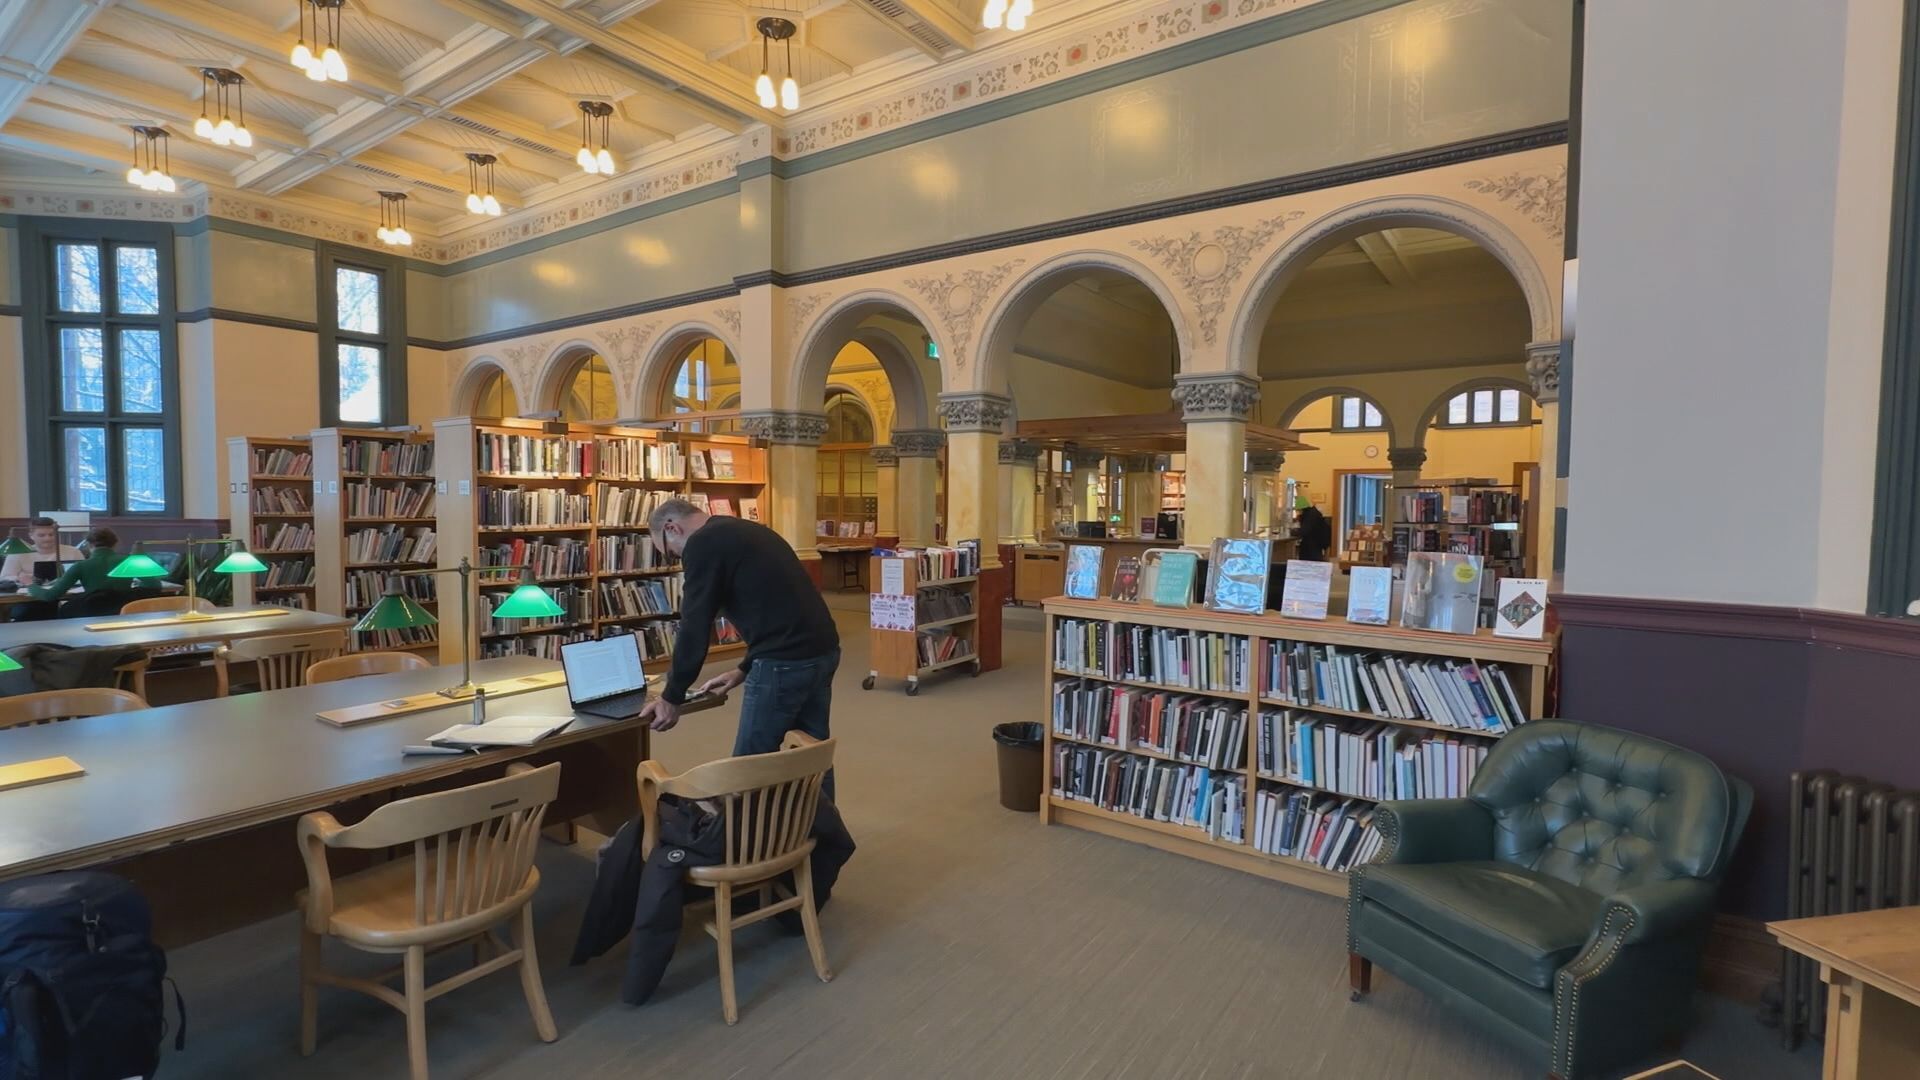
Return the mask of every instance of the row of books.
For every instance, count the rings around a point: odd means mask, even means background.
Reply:
[[[591,475],[626,481],[676,481],[686,479],[690,454],[678,443],[659,443],[630,438],[595,438],[587,468]],[[694,476],[704,479],[711,476],[713,463],[705,451],[694,451],[691,457],[695,459]],[[716,451],[725,454],[728,477],[732,475],[732,451]]]
[[[552,660],[560,659],[560,649],[564,644],[593,639],[591,631],[578,630],[574,631],[525,635],[481,641],[478,655],[482,658],[498,658],[514,656],[529,656]]]
[[[731,497],[713,497],[707,500],[708,513],[719,516],[733,516],[756,522],[761,520],[758,498],[748,497],[739,499],[737,503]],[[690,498],[698,496],[695,492]]]
[[[344,606],[349,609],[372,607],[385,593],[388,575],[376,570],[349,570],[344,576]],[[394,575],[402,594],[422,603],[429,603],[437,600],[436,578],[424,575]]]
[[[588,575],[591,571],[591,546],[579,539],[538,540],[517,538],[497,544],[480,546],[476,552],[478,565],[506,567],[530,566],[536,577],[541,579]]]
[[[686,455],[691,478],[697,480],[727,480],[736,478],[736,468],[733,452],[730,448],[693,449]]]
[[[663,620],[633,625],[628,631],[636,638],[642,661],[668,659],[671,655],[675,636],[679,625],[677,620]],[[622,631],[612,631],[601,636],[606,637]]]
[[[665,569],[677,566],[676,562],[646,536],[621,535],[597,537],[594,543],[595,559],[594,566],[601,573],[641,570]]]
[[[432,476],[434,469],[434,444],[430,442],[407,442],[367,439],[342,439],[340,470],[349,473],[360,473],[384,476]]]
[[[290,609],[303,610],[309,610],[312,606],[312,598],[302,593],[294,592],[274,597],[272,602],[276,606]]]
[[[555,436],[539,436],[498,433],[481,433],[477,435],[476,456],[476,471],[485,474],[508,474],[575,477],[591,475],[594,444]]]
[[[923,623],[961,617],[973,613],[972,596],[968,586],[961,585],[931,588],[919,590],[916,599],[916,621]]]
[[[1250,637],[1209,631],[1062,618],[1055,623],[1054,666],[1076,673],[1218,692],[1249,692],[1252,686],[1253,669]]]
[[[1457,728],[1505,733],[1528,720],[1519,695],[1503,669],[1492,663],[1355,651],[1335,646],[1280,642],[1267,651],[1262,696],[1289,704],[1327,707],[1371,714],[1386,719],[1424,720]]]
[[[1256,792],[1253,846],[1264,853],[1310,861],[1325,869],[1342,872],[1371,860],[1380,849],[1384,840],[1373,824],[1374,806],[1360,800],[1299,790],[1262,787]]]
[[[408,527],[388,525],[377,528],[371,527],[350,532],[346,538],[346,562],[350,565],[404,563],[432,564],[437,551],[437,537],[433,528],[424,526]]]
[[[951,628],[942,627],[917,632],[916,641],[921,666],[928,666],[972,655],[972,644],[970,639],[954,633]]]
[[[858,538],[875,535],[875,522],[850,520],[836,522],[829,519],[819,519],[816,528],[816,535],[839,538]]]
[[[254,578],[256,589],[315,584],[315,564],[311,557],[294,559],[277,559],[269,562],[267,572]]]
[[[1218,769],[1242,769],[1246,758],[1246,709],[1212,698],[1145,690],[1091,680],[1058,680],[1054,687],[1053,722],[1055,734],[1135,750],[1143,749]]]
[[[1516,522],[1522,514],[1524,501],[1516,491],[1495,489],[1483,489],[1462,493],[1443,490],[1430,490],[1403,492],[1399,495],[1400,511],[1399,520],[1406,523],[1484,524]]]
[[[1214,839],[1237,843],[1244,841],[1245,777],[1234,773],[1213,771],[1203,766],[1170,762],[1116,751],[1058,743],[1053,748],[1053,794],[1067,799],[1090,803],[1108,811],[1200,829]]]
[[[1263,711],[1259,714],[1257,760],[1259,771],[1266,776],[1368,799],[1448,798],[1464,796],[1489,749],[1487,742],[1447,736],[1421,736],[1393,725],[1335,720],[1292,711]]]
[[[312,472],[312,457],[311,452],[284,447],[254,447],[252,470],[255,475],[267,475],[281,477],[310,477]]]
[[[268,485],[252,487],[249,501],[251,510],[257,513],[281,514],[288,513],[312,513],[312,508],[307,487],[301,487]]]
[[[668,490],[629,488],[600,483],[594,486],[593,497],[597,507],[596,522],[600,527],[645,528],[648,524],[649,515],[661,504],[669,499],[678,497],[676,492]]]
[[[249,542],[253,551],[307,551],[313,549],[315,534],[312,523],[292,523],[266,524],[253,525]]]
[[[682,579],[677,575],[642,578],[628,578],[600,582],[597,588],[599,617],[603,619],[622,619],[648,615],[672,614],[678,612],[681,602]]]
[[[492,613],[512,594],[504,589],[496,592],[481,591],[475,611],[478,633],[484,636],[513,634],[520,631],[556,627],[570,627],[592,621],[592,591],[581,586],[559,586],[546,589],[552,599],[564,609],[564,613],[556,616],[528,619],[517,618],[497,619]]]
[[[585,525],[591,522],[591,514],[588,496],[554,488],[486,487],[478,488],[479,525],[484,528],[515,528],[551,525]]]
[[[343,489],[345,516],[357,518],[372,517],[433,517],[435,512],[434,486],[431,482],[395,484],[376,484],[364,482],[348,482]]]
[[[931,547],[915,549],[900,549],[891,557],[910,558],[915,560],[918,579],[923,582],[978,575],[979,569],[979,550],[977,544],[967,543],[950,547]]]
[[[356,649],[363,650],[391,649],[431,644],[438,642],[437,625],[383,630],[354,631],[354,645]]]

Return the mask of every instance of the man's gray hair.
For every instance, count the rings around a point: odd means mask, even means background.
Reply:
[[[675,497],[664,500],[653,509],[649,516],[648,524],[651,532],[657,536],[661,533],[664,524],[670,520],[682,521],[705,512],[687,499]]]

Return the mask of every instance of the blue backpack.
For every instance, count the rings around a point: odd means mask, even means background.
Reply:
[[[0,1080],[117,1080],[154,1075],[165,1031],[163,986],[166,969],[165,953],[150,940],[151,910],[132,883],[111,874],[78,870],[0,884]],[[175,1048],[184,1048],[185,1020],[183,1007]]]

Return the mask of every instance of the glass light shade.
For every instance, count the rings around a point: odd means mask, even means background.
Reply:
[[[777,103],[773,83],[769,74],[763,70],[755,81],[755,92],[760,105],[767,108],[773,108]]]
[[[490,216],[499,216],[502,212],[502,206],[491,192],[483,197],[482,201],[484,212]]]
[[[584,142],[576,153],[576,163],[587,172],[594,172],[596,163],[592,152]]]
[[[290,61],[293,66],[303,71],[307,70],[313,64],[314,56],[303,39],[298,41],[290,54]]]
[[[304,70],[310,81],[325,82],[328,78],[326,66],[316,57]]]
[[[791,76],[787,76],[782,81],[780,89],[780,104],[783,109],[790,111],[797,110],[800,106],[799,89],[796,82]]]
[[[169,193],[173,193],[177,191],[177,185],[173,178],[168,174],[162,173],[160,176],[159,190]]]
[[[17,536],[9,535],[4,542],[0,542],[0,556],[7,556],[32,553],[34,548]]]
[[[599,172],[604,175],[613,175],[615,171],[615,164],[612,156],[608,150],[603,147],[594,158]]]
[[[144,186],[145,178],[145,171],[136,166],[129,169],[126,175],[127,182],[136,186]]]
[[[349,76],[348,69],[340,52],[334,46],[329,46],[321,56],[321,60],[324,65],[325,76],[336,81],[347,81]]]
[[[253,145],[253,138],[249,130],[243,126],[237,126],[231,139],[235,145],[245,148]]]
[[[566,614],[566,609],[559,604],[533,580],[530,572],[523,571],[520,583],[510,595],[493,610],[492,617],[498,619],[522,619],[560,616]]]
[[[483,202],[478,194],[474,193],[470,193],[467,197],[465,203],[466,208],[470,213],[477,214],[483,214],[485,211]]]
[[[387,630],[402,629],[435,625],[438,621],[434,615],[412,599],[400,593],[396,582],[389,585],[389,591],[352,627],[356,631]]]
[[[982,23],[985,28],[996,29],[1002,27],[1008,7],[1008,0],[988,0],[982,14]]]
[[[226,142],[232,142],[236,137],[236,126],[230,118],[223,118],[214,128],[215,137]]]
[[[158,578],[167,576],[167,571],[151,557],[141,552],[135,552],[122,559],[109,571],[108,576],[114,578]]]
[[[376,235],[382,242],[391,243],[392,231],[385,226],[381,226],[376,231]]]
[[[256,557],[246,550],[245,546],[236,544],[232,551],[219,563],[214,566],[214,572],[231,574],[240,573],[257,573],[266,572],[268,567]]]
[[[204,138],[212,138],[214,134],[214,125],[204,113],[194,122],[193,131],[195,135]]]
[[[14,658],[4,652],[0,652],[0,672],[15,671],[24,669]]]
[[[1023,31],[1026,27],[1027,15],[1016,6],[1009,11],[1006,21],[1006,28],[1011,31]]]
[[[400,246],[411,246],[413,239],[409,231],[404,228],[391,230],[391,242]]]

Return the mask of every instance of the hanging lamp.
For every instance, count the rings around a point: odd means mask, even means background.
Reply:
[[[170,173],[170,151],[167,146],[168,132],[161,127],[133,126],[134,140],[133,164],[126,175],[128,183],[150,192],[174,193],[178,186]]]
[[[791,112],[800,107],[799,87],[793,76],[791,45],[798,26],[787,18],[765,17],[757,21],[756,28],[763,38],[763,59],[762,70],[755,83],[756,97],[763,108],[779,107]],[[776,96],[769,66],[770,43],[776,41],[784,42],[786,57],[785,73]]]
[[[348,81],[349,71],[339,48],[345,0],[296,0],[299,22],[296,44],[289,55],[290,63],[314,81]],[[306,32],[310,19],[313,27],[313,43],[309,48]],[[325,28],[324,38],[321,30],[324,22]]]
[[[610,135],[610,117],[614,109],[610,103],[599,101],[579,101],[578,105],[581,115],[581,144],[576,156],[576,163],[588,174],[613,175],[616,167],[608,146]],[[599,148],[597,152],[591,146],[597,120]]]
[[[470,213],[485,216],[500,216],[502,208],[494,193],[493,169],[497,159],[495,155],[469,152],[466,156],[469,163],[469,192],[465,204]]]
[[[193,133],[220,146],[251,147],[254,138],[245,126],[244,107],[244,77],[229,69],[207,67],[201,69],[203,80],[202,113],[193,126]],[[208,113],[207,104],[210,95],[216,105],[219,118],[216,122]],[[240,118],[236,124],[234,118],[235,104]]]
[[[405,224],[407,197],[405,192],[380,191],[381,203],[381,224],[375,235],[385,244],[399,247],[410,246],[413,239]]]

